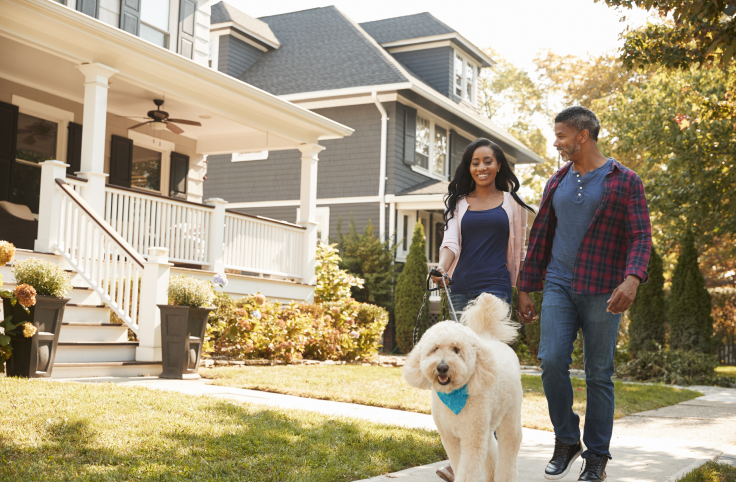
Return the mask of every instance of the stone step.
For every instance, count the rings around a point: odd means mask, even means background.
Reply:
[[[71,378],[104,377],[127,377],[150,376],[159,376],[162,372],[162,366],[161,362],[150,362],[125,361],[121,362],[82,362],[84,363],[55,362],[52,374],[52,379]]]
[[[76,342],[59,342],[56,354],[55,363],[77,363],[100,362],[126,362],[135,360],[135,353],[139,342],[107,342],[85,341],[80,341]]]
[[[61,342],[124,342],[128,341],[128,329],[126,325],[98,322],[63,322],[59,340]]]

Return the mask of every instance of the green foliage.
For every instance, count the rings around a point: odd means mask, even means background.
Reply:
[[[711,316],[711,301],[710,296],[704,285],[704,281],[698,265],[698,255],[693,234],[688,230],[682,241],[681,252],[673,276],[672,282],[670,304],[668,316],[670,326],[669,347],[674,350],[684,350],[710,353],[712,348],[711,341],[713,334],[713,320]]]
[[[421,223],[416,223],[409,252],[402,271],[398,278],[395,293],[395,314],[396,340],[400,350],[404,353],[409,353],[413,346],[413,334],[416,321],[421,307],[423,296],[426,290],[426,280],[428,273],[424,230]],[[427,306],[423,312],[419,327],[419,337],[427,330],[429,319],[429,307]]]
[[[659,382],[668,384],[687,385],[715,385],[729,387],[736,387],[734,380],[726,377],[716,375],[715,369],[719,364],[717,356],[689,351],[671,350],[662,350],[651,352],[640,351],[638,357],[627,364],[618,368],[618,375],[624,378],[647,382]]]
[[[70,280],[69,274],[56,264],[49,261],[33,258],[28,258],[16,262],[13,271],[14,276],[18,285],[27,284],[33,287],[39,296],[49,296],[57,298],[64,298],[72,288]]]
[[[711,315],[714,321],[714,342],[727,344],[736,343],[736,288],[732,287],[720,287],[708,290],[711,296],[712,302],[712,308]]]
[[[339,264],[342,260],[337,251],[336,244],[330,244],[318,243],[316,259],[316,269],[317,285],[315,289],[315,303],[344,300],[350,297],[352,288],[363,288],[363,280],[354,276],[343,269],[339,269]]]
[[[665,334],[667,319],[667,306],[664,291],[663,261],[656,249],[652,247],[650,258],[647,270],[649,275],[648,282],[640,285],[635,299],[628,311],[630,322],[628,331],[629,337],[629,347],[631,354],[635,356],[640,351],[657,351],[665,347]]]
[[[210,281],[200,280],[190,276],[181,275],[171,276],[169,282],[168,295],[169,303],[175,305],[197,307],[211,307],[214,300],[214,290]]]
[[[364,280],[362,289],[357,285],[352,287],[352,295],[355,300],[380,306],[389,309],[393,309],[393,284],[396,273],[396,266],[393,261],[395,257],[397,245],[391,246],[389,241],[383,242],[375,235],[375,228],[370,220],[362,234],[357,232],[354,218],[351,218],[348,234],[344,235],[341,231],[341,222],[338,223],[339,250],[342,260],[338,266],[356,277]]]
[[[707,463],[697,468],[680,478],[678,478],[676,482],[736,482],[736,466],[727,463],[707,462]]]

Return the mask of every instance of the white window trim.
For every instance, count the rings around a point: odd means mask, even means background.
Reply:
[[[315,218],[320,215],[321,219],[320,226],[321,238],[318,238],[318,240],[324,243],[329,243],[329,228],[330,224],[329,222],[330,208],[326,206],[321,207],[317,207],[315,210]],[[300,208],[297,208],[297,220],[301,219],[300,218]]]
[[[161,183],[159,191],[142,188],[134,187],[132,188],[142,192],[151,192],[160,194],[169,197],[169,184],[170,170],[171,154],[175,149],[175,143],[173,142],[160,139],[132,130],[128,130],[128,138],[132,140],[134,145],[163,153],[161,159],[162,163],[161,168]]]
[[[463,64],[462,85],[462,95],[460,96],[462,101],[473,106],[477,105],[477,88],[478,90],[477,81],[478,81],[480,65],[469,58],[468,56],[461,53],[456,49],[454,49],[454,55],[462,60]],[[474,81],[472,84],[472,90],[469,101],[465,97],[467,85],[468,84],[466,74],[468,65],[472,66],[474,70]],[[453,86],[452,91],[455,96],[455,88],[457,87],[455,81],[455,66],[454,62],[455,58],[453,58]]]
[[[68,138],[68,128],[69,122],[74,122],[74,113],[22,97],[13,94],[11,103],[19,107],[19,112],[25,114],[30,115],[54,122],[58,124],[56,154],[57,160],[66,163],[67,146]]]
[[[256,161],[267,160],[269,155],[269,151],[265,150],[265,151],[254,152],[250,152],[232,153],[231,162],[245,162]]]
[[[450,147],[449,139],[451,127],[443,122],[436,122],[434,117],[423,111],[417,111],[417,116],[428,120],[430,125],[429,152],[428,166],[433,162],[435,150],[435,126],[438,125],[447,131],[448,141],[448,148],[446,153],[444,171],[442,175],[437,174],[431,171],[415,164],[411,166],[412,171],[416,172],[431,178],[447,182],[448,178],[449,165]]]

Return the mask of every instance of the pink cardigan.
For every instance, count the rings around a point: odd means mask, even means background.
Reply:
[[[526,255],[525,241],[527,224],[527,211],[513,199],[510,193],[504,192],[502,207],[507,214],[509,221],[509,236],[507,252],[507,265],[510,273],[511,285],[515,286],[521,264]],[[449,248],[455,255],[455,259],[447,274],[451,277],[459,259],[462,245],[461,230],[461,221],[470,204],[463,198],[457,202],[454,216],[448,223],[448,227],[444,234],[444,238],[440,248]]]

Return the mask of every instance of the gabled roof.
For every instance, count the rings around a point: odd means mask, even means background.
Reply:
[[[360,26],[380,44],[410,39],[446,34],[456,33],[456,31],[427,12],[417,14],[361,23]]]
[[[262,43],[269,47],[278,48],[281,46],[279,40],[273,33],[267,24],[246,14],[223,1],[212,6],[210,22],[213,26],[217,24],[229,24],[234,28]]]
[[[379,45],[374,42],[358,25],[333,6],[325,7],[260,18],[282,42],[282,47],[263,56],[244,73],[241,80],[277,95],[282,95],[303,92],[331,90],[372,85],[381,85],[408,82],[407,78]]]

